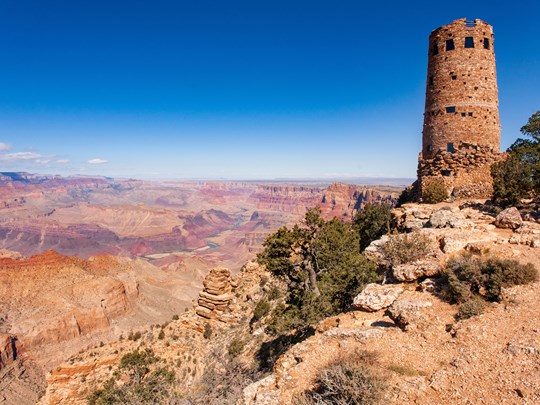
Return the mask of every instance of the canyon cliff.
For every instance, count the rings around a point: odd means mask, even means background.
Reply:
[[[394,283],[369,285],[355,301],[359,304],[346,312],[320,322],[311,336],[304,337],[303,342],[284,347],[256,321],[265,316],[259,303],[280,301],[275,292],[284,286],[257,263],[247,263],[235,277],[225,268],[217,268],[208,274],[198,298],[191,309],[177,319],[143,330],[136,339],[113,342],[78,354],[48,374],[46,394],[40,402],[44,404],[80,404],[111,381],[125,387],[128,373],[121,365],[123,357],[151,347],[159,366],[169,367],[182,384],[169,386],[167,399],[186,399],[194,403],[224,403],[225,399],[244,404],[292,404],[303,391],[316,388],[317,375],[337,358],[359,352],[364,354],[379,376],[385,379],[384,403],[531,403],[537,403],[540,383],[537,367],[538,346],[537,325],[540,315],[537,303],[540,283],[504,288],[502,301],[489,303],[482,314],[466,319],[455,318],[459,307],[441,296],[441,273],[444,263],[456,255],[467,254],[480,258],[512,259],[540,267],[535,241],[540,237],[540,224],[524,221],[515,229],[501,226],[502,220],[476,207],[441,204],[437,206],[408,205],[393,212],[397,230],[414,229],[415,235],[430,241],[429,254],[405,268],[395,265],[388,267]],[[382,244],[401,235],[391,235],[373,242],[365,254],[383,267],[387,265]],[[269,369],[265,362],[272,353],[276,356]]]
[[[399,190],[395,188],[372,188],[334,184],[330,186],[290,184],[197,182],[145,182],[133,180],[117,180],[104,177],[78,177],[44,176],[25,173],[3,173],[0,177],[0,289],[0,331],[3,337],[0,352],[0,382],[5,388],[7,401],[13,403],[33,403],[44,390],[44,376],[68,357],[126,336],[127,331],[144,329],[154,323],[164,321],[192,306],[203,285],[203,278],[214,266],[225,265],[230,268],[231,277],[260,250],[263,240],[279,227],[299,221],[308,208],[319,206],[324,217],[349,218],[366,203],[393,203]],[[199,313],[224,309],[223,297],[205,291],[199,299]],[[237,315],[221,314],[216,318],[238,322],[241,312],[235,297],[227,296]]]

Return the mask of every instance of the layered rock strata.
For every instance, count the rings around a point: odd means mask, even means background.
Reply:
[[[195,310],[199,316],[209,319],[216,319],[225,322],[230,321],[229,311],[229,305],[233,298],[232,293],[233,285],[230,271],[222,267],[218,267],[211,270],[203,282],[204,288],[200,293],[197,301],[198,305]]]

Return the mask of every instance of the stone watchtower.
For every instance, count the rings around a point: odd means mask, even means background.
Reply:
[[[494,38],[492,26],[480,20],[469,21],[460,19],[432,31],[429,40],[428,67],[422,146],[418,167],[418,184],[420,197],[427,184],[434,181],[442,181],[450,193],[452,189],[456,197],[490,197],[492,192],[492,181],[490,173],[490,165],[500,158],[500,129],[494,46]]]

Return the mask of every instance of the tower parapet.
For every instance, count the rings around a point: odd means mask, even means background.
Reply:
[[[432,31],[429,38],[428,63],[422,149],[419,158],[418,177],[421,195],[423,186],[435,178],[443,181],[449,190],[453,189],[456,196],[471,197],[490,197],[492,189],[490,165],[500,157],[500,132],[493,27],[479,19],[472,21],[460,19]]]

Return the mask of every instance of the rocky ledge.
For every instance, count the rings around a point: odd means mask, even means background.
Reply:
[[[371,259],[388,269],[386,285],[369,284],[356,298],[352,310],[325,320],[317,327],[315,335],[292,347],[278,359],[271,374],[243,389],[245,404],[288,404],[298,402],[300,392],[314,388],[316,376],[333,360],[359,350],[375,354],[378,373],[385,376],[391,389],[385,391],[383,403],[399,404],[404,403],[538,403],[540,399],[540,379],[538,375],[539,332],[540,312],[537,305],[540,283],[505,289],[503,303],[489,303],[483,315],[456,322],[457,307],[442,299],[440,293],[440,272],[449,258],[465,253],[530,262],[540,269],[540,257],[536,251],[536,240],[540,240],[540,224],[504,214],[496,221],[496,215],[474,207],[445,204],[425,205],[408,204],[394,211],[394,222],[400,229],[426,241],[425,254],[420,259],[404,264],[396,264],[385,250],[385,244],[404,235],[390,235],[372,243],[366,252]]]

